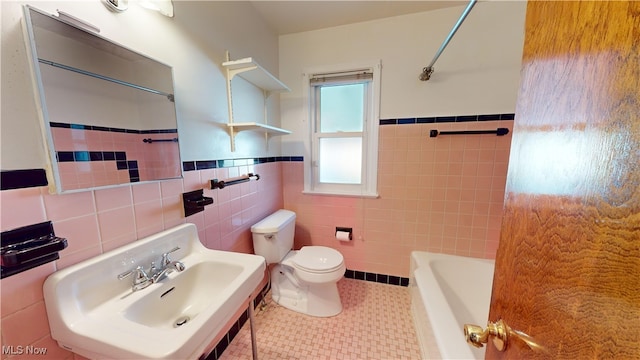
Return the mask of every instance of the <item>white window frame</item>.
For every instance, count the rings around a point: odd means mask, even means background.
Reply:
[[[378,138],[380,99],[380,81],[381,61],[373,61],[361,63],[340,64],[314,68],[304,70],[302,83],[305,120],[309,134],[305,137],[304,169],[304,188],[303,193],[310,194],[367,197],[378,197],[377,188]],[[318,138],[315,134],[316,124],[314,93],[310,80],[314,75],[322,74],[348,73],[360,70],[367,70],[372,72],[373,76],[368,85],[368,91],[370,91],[370,98],[365,101],[365,116],[362,135],[363,139],[362,160],[362,184],[341,184],[319,183],[318,168],[314,165],[317,160]],[[343,133],[347,135],[351,133]]]

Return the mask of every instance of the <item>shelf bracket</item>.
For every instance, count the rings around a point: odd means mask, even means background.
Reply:
[[[232,80],[233,78],[234,77],[239,74],[248,71],[255,70],[259,67],[255,66],[250,66],[252,67],[247,67],[240,69],[229,69],[228,72],[229,79]]]
[[[265,140],[267,152],[269,149],[269,142],[270,138],[276,135],[282,135],[292,133],[289,131],[268,125],[268,99],[273,93],[285,91],[290,91],[290,89],[258,64],[251,58],[247,58],[231,61],[229,51],[226,51],[226,62],[223,63],[226,73],[226,81],[229,119],[228,120],[228,131],[230,138],[231,151],[236,152],[236,142],[235,138],[238,132],[245,130],[263,131]],[[244,73],[248,73],[240,76],[263,91],[263,116],[262,123],[236,123],[234,118],[232,90],[232,80],[235,76]]]

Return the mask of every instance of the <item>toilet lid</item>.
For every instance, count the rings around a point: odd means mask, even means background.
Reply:
[[[343,262],[343,257],[341,253],[334,249],[322,246],[305,246],[300,249],[292,260],[295,265],[303,269],[316,272],[321,271],[329,271],[337,268],[341,266]]]

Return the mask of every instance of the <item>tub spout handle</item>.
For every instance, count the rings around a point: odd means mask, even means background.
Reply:
[[[464,333],[467,342],[478,348],[482,347],[491,338],[494,345],[498,351],[504,351],[508,344],[509,337],[513,336],[524,341],[526,345],[528,345],[530,349],[535,350],[545,351],[545,348],[535,342],[532,337],[520,331],[513,330],[501,319],[494,323],[490,321],[487,325],[487,328],[483,330],[480,326],[469,324],[464,324]]]

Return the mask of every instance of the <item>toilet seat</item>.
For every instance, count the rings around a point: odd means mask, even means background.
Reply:
[[[330,286],[334,287],[336,282],[343,277],[346,269],[342,255],[336,250],[327,247],[319,246],[310,246],[310,249],[293,250],[288,253],[280,264],[291,271],[295,278],[305,284],[312,285],[317,288],[319,287]],[[298,257],[301,252],[302,256]]]
[[[341,268],[343,265],[344,260],[342,254],[336,250],[328,247],[320,246],[303,246],[291,260],[294,266],[304,271],[312,273],[325,273],[335,271]]]

